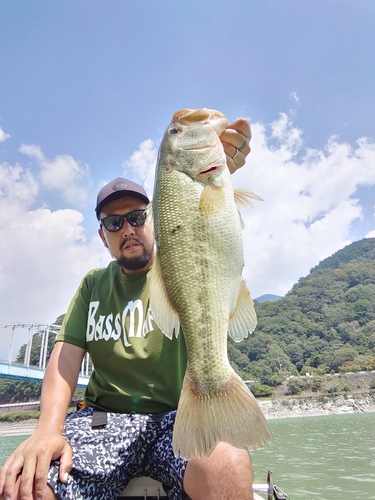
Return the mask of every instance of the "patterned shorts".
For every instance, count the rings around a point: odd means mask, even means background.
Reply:
[[[59,470],[59,461],[52,462],[49,473],[48,482],[59,499],[81,500],[86,499],[105,500],[117,498],[132,477],[148,476],[161,482],[168,498],[172,500],[179,500],[183,499],[182,483],[187,461],[174,456],[172,445],[172,434],[176,411],[153,415],[108,413],[106,426],[92,428],[93,412],[92,408],[85,408],[67,415],[63,434],[73,449],[73,466],[66,484],[61,483],[58,478]]]

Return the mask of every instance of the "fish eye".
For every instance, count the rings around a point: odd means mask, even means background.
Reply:
[[[177,134],[181,132],[183,130],[178,127],[174,127],[170,129],[169,132],[171,134]]]

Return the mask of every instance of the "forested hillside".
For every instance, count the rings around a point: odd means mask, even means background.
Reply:
[[[310,274],[300,280],[285,297],[275,302],[268,302],[261,304],[257,311],[258,325],[254,333],[246,340],[237,344],[231,341],[229,347],[230,357],[236,369],[244,377],[269,386],[275,386],[288,375],[316,372],[322,373],[369,370],[375,370],[375,238],[361,240],[349,245],[323,261],[311,270]]]

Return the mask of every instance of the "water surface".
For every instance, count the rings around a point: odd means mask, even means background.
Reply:
[[[288,494],[291,500],[309,499],[324,500],[375,500],[375,412],[355,414],[335,415],[268,420],[273,436],[273,443],[261,450],[252,451],[252,457],[256,482],[265,482],[268,469],[272,470],[275,483]]]
[[[273,443],[263,449],[252,452],[252,457],[256,482],[265,483],[268,470],[272,470],[275,483],[288,494],[290,500],[312,499],[317,500],[375,500],[375,413],[353,414],[268,420],[273,436]],[[0,437],[0,465],[10,453],[27,436],[15,436],[11,437]]]

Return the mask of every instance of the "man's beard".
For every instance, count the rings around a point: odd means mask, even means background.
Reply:
[[[153,253],[146,250],[141,239],[136,236],[134,236],[124,241],[120,247],[120,251],[130,239],[137,242],[143,246],[143,251],[142,255],[133,257],[129,257],[121,256],[118,260],[117,258],[117,263],[123,268],[130,271],[134,271],[142,269],[149,263],[152,258]]]
[[[152,257],[152,253],[144,250],[143,254],[139,256],[130,258],[123,256],[117,259],[117,263],[123,268],[130,271],[134,271],[139,270],[145,267],[150,261]]]

